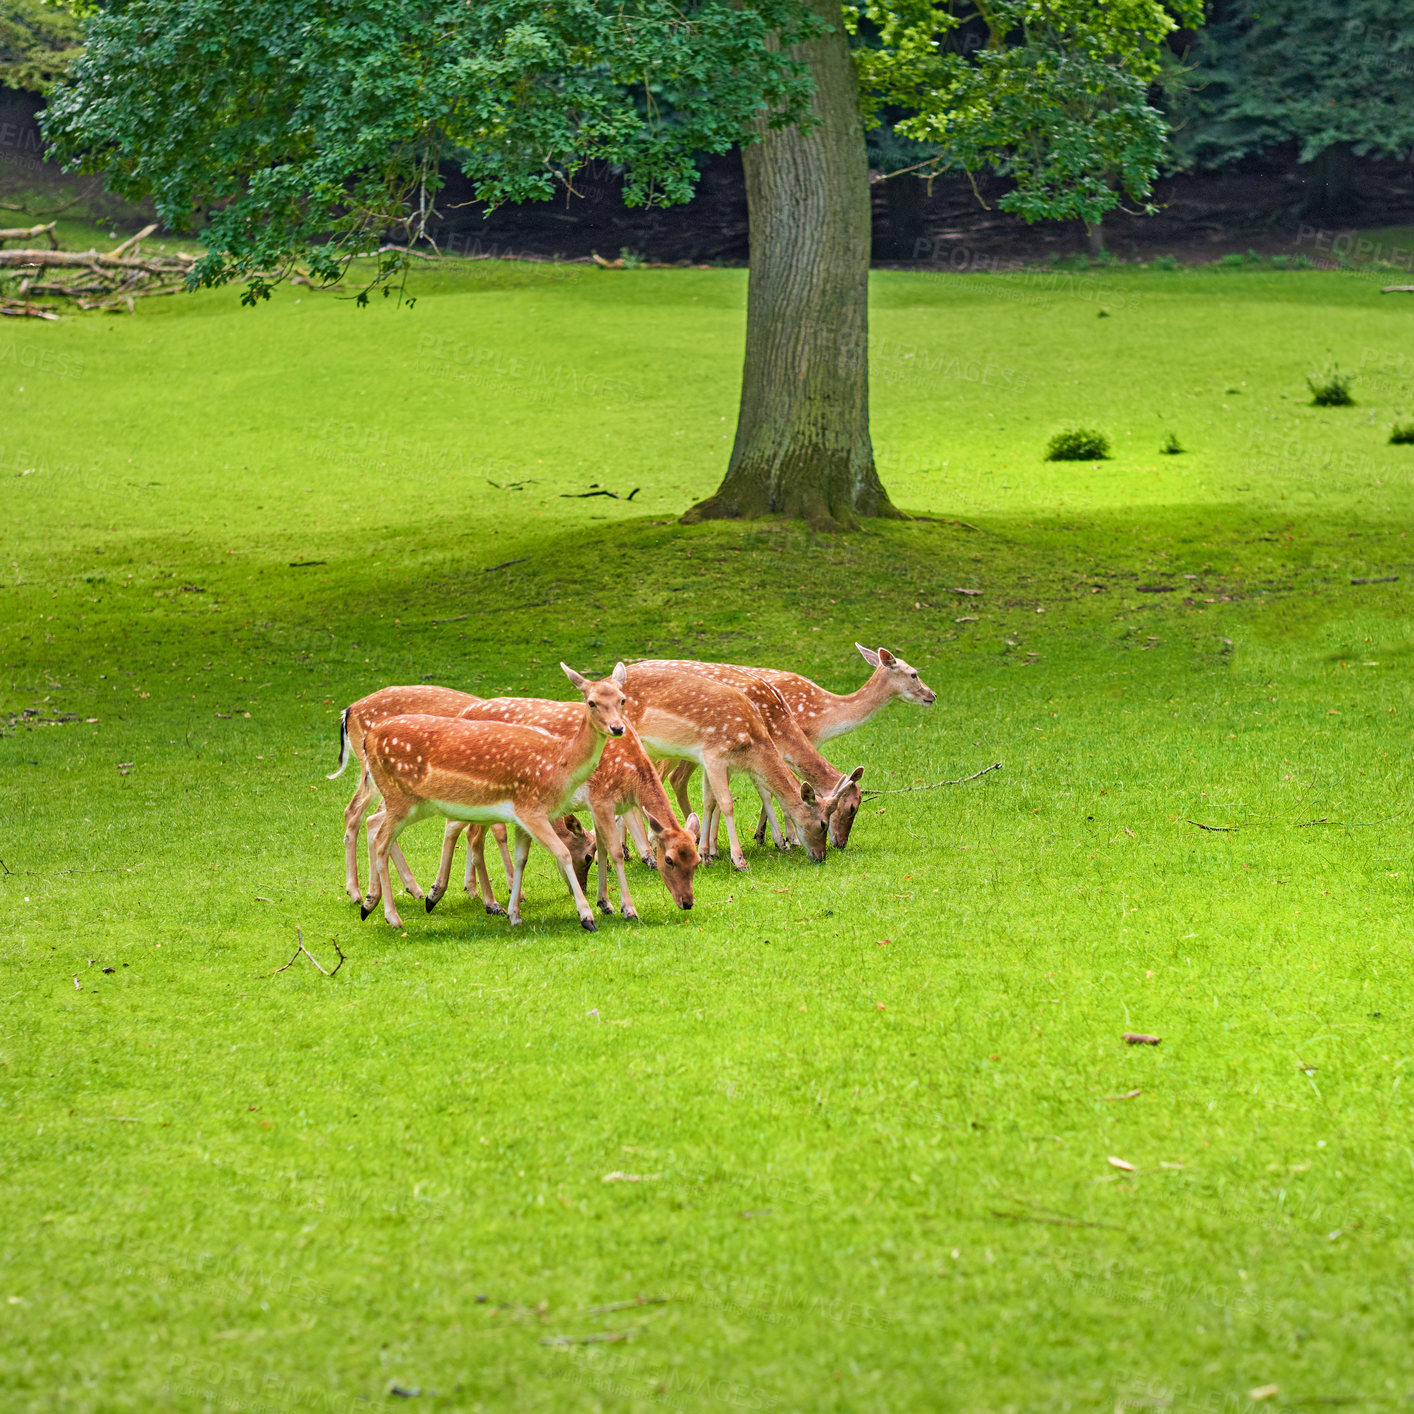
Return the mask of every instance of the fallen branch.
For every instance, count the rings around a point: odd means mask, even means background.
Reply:
[[[287,963],[270,974],[272,977],[292,966],[300,954],[304,953],[322,974],[330,977],[334,976],[342,966],[346,959],[336,940],[331,939],[339,958],[339,962],[332,971],[325,970],[303,943],[301,930],[296,928],[298,944],[296,951]]]
[[[560,498],[582,499],[602,496],[630,501],[638,494],[641,488],[637,487],[625,497],[620,497],[618,493],[609,490],[601,489],[592,490],[584,493],[561,493]]]
[[[1414,293],[1414,285],[1397,285],[1382,288],[1381,293],[1386,293],[1403,292]]]
[[[1213,832],[1236,832],[1241,828],[1238,826],[1225,827],[1208,825],[1189,818],[1185,817],[1185,822],[1193,825],[1202,830]]]
[[[32,239],[42,236],[48,236],[53,249],[58,249],[58,241],[54,233],[56,222],[52,221],[47,224],[24,228],[18,228],[0,229],[0,243],[10,240]]]
[[[861,791],[861,796],[873,797],[885,794],[910,793],[927,791],[945,786],[951,786],[966,783],[990,772],[1002,769],[1002,763],[997,762],[967,776],[953,780],[946,780],[927,785],[893,789],[873,789]]]

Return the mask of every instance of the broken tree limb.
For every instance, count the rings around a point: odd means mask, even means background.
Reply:
[[[927,791],[938,788],[966,783],[990,772],[1002,769],[1002,763],[994,763],[967,776],[953,780],[945,780],[931,784],[892,789],[874,789],[861,791],[861,795],[871,797],[887,794],[908,793]]]
[[[41,236],[48,236],[53,249],[58,249],[58,240],[54,233],[56,222],[52,221],[47,224],[24,228],[16,228],[0,229],[0,243],[12,240],[31,240]]]

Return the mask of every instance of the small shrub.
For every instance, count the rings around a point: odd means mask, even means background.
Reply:
[[[1154,269],[1173,271],[1179,269],[1179,263],[1173,255],[1159,255],[1154,257],[1151,264]]]
[[[1351,406],[1355,401],[1350,391],[1351,377],[1339,373],[1338,368],[1332,367],[1332,369],[1313,378],[1308,375],[1307,382],[1312,394],[1312,405],[1323,407]]]
[[[1263,264],[1265,259],[1263,255],[1249,247],[1244,256],[1244,263],[1258,265]]]
[[[620,259],[624,268],[629,269],[639,268],[645,264],[645,257],[640,253],[623,246],[620,250]]]
[[[1220,258],[1217,263],[1219,267],[1227,269],[1240,268],[1245,264],[1245,259],[1241,254],[1233,252],[1225,255]]]
[[[1294,259],[1292,263],[1295,268],[1304,269],[1309,269],[1314,268],[1314,261],[1308,256],[1304,254],[1298,254]]]
[[[1406,423],[1402,424],[1395,424],[1391,429],[1389,443],[1393,445],[1409,445],[1414,444],[1414,423]]]
[[[1292,257],[1282,254],[1272,256],[1270,263],[1274,269],[1287,269],[1291,267],[1292,263]]]
[[[1109,439],[1097,430],[1081,428],[1058,433],[1050,439],[1044,459],[1050,461],[1078,461],[1107,459],[1110,451]]]
[[[1185,450],[1180,444],[1175,434],[1170,431],[1163,445],[1160,449],[1160,453],[1166,455],[1175,455],[1182,454]]]

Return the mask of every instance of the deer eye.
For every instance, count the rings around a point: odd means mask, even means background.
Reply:
[[[919,676],[917,672],[913,671],[911,674],[912,680],[917,680]]]

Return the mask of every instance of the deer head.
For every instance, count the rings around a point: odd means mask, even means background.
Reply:
[[[859,767],[841,781],[832,794],[822,800],[829,823],[829,838],[831,845],[837,849],[844,849],[862,800],[858,784],[863,774],[863,767]]]
[[[560,666],[573,685],[582,692],[589,710],[588,719],[592,729],[601,735],[616,738],[624,736],[625,724],[622,714],[626,699],[623,689],[627,679],[627,669],[620,661],[609,678],[599,681],[590,681],[562,662]]]
[[[826,811],[809,783],[801,783],[800,788],[800,798],[804,809],[791,810],[791,814],[801,838],[808,859],[813,863],[823,862],[826,856],[829,823]]]
[[[875,651],[856,643],[856,647],[867,664],[886,673],[886,681],[893,695],[904,700],[924,705],[932,705],[936,699],[936,693],[922,682],[917,671],[903,660],[882,647]]]
[[[596,836],[593,830],[585,830],[575,815],[568,815],[553,823],[556,833],[569,850],[574,870],[582,890],[586,888],[592,864],[596,854]]]
[[[645,809],[644,814],[653,836],[655,866],[675,903],[680,909],[691,910],[694,902],[692,883],[699,856],[695,842],[699,826],[698,816],[694,813],[689,816],[684,826],[680,828],[674,822],[662,823]]]

